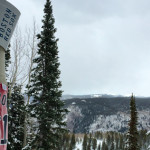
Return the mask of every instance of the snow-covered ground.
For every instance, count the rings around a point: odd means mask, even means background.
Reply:
[[[75,150],[82,150],[82,146],[83,140],[82,141],[78,143],[77,141],[76,146]]]
[[[76,142],[76,148],[73,150],[82,150],[82,148],[83,138],[80,142]],[[102,145],[103,140],[97,140],[97,148],[100,143],[101,147]]]

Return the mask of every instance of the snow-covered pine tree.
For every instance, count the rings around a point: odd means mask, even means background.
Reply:
[[[10,50],[10,44],[9,44],[7,49],[5,51],[5,66],[6,76],[7,84],[8,88],[9,88],[8,77],[10,75],[7,74],[8,68],[11,62],[10,59],[11,59]],[[9,98],[7,95],[7,100],[8,114],[9,112]],[[8,93],[8,95],[9,95],[9,94]],[[8,90],[9,90],[9,89],[8,89]]]
[[[139,147],[138,141],[138,137],[137,124],[138,124],[137,119],[138,121],[137,112],[135,100],[135,96],[134,98],[133,93],[130,100],[130,114],[129,129],[127,134],[127,138],[126,149],[129,150],[137,150],[141,149]]]
[[[34,60],[35,67],[32,71],[31,80],[31,84],[29,85],[30,91],[29,89],[29,94],[33,96],[34,100],[31,104],[31,108],[32,116],[36,118],[37,118],[37,123],[38,125],[36,131],[36,135],[33,141],[32,142],[32,147],[38,150],[39,149],[49,150],[56,149],[58,146],[62,135],[65,130],[64,128],[66,124],[64,121],[64,115],[66,114],[67,110],[63,108],[64,104],[64,102],[60,100],[61,94],[62,96],[62,91],[60,90],[61,84],[59,80],[60,74],[59,66],[60,64],[58,60],[59,59],[58,54],[58,49],[57,45],[58,39],[55,38],[55,35],[56,29],[54,26],[55,20],[53,14],[52,5],[50,0],[46,0],[46,2],[44,10],[44,19],[41,21],[43,22],[42,29],[41,33],[37,35],[37,36],[39,40],[38,47],[38,52],[37,50],[38,55]]]
[[[7,150],[20,150],[22,149],[23,141],[23,135],[24,137],[23,129],[25,113],[23,112],[25,111],[24,98],[22,94],[21,93],[21,86],[17,85],[16,84],[13,88],[13,89],[10,100],[10,104],[9,117],[8,124],[9,130],[8,134],[9,138],[8,137],[9,143],[8,141],[8,146]]]

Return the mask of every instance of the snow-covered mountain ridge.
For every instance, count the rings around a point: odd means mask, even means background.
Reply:
[[[120,97],[124,97],[126,96],[119,95],[105,94],[96,94],[82,95],[73,95],[70,94],[66,95],[62,95],[61,99],[64,100],[72,99],[77,98],[81,99],[94,98],[102,97],[105,98]]]
[[[75,98],[67,100],[65,100],[65,107],[69,109],[70,112],[68,113],[67,118],[67,126],[70,130],[75,132],[78,133],[82,133],[100,131],[115,131],[124,132],[126,131],[128,127],[129,115],[129,106],[130,98],[128,97],[99,97],[97,98],[92,98],[80,99]],[[150,98],[136,98],[136,101],[138,113],[138,123],[139,121],[138,128],[139,130],[143,129],[150,130]]]

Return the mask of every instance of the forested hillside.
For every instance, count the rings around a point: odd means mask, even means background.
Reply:
[[[59,150],[73,150],[71,149],[78,150],[125,150],[126,142],[126,135],[121,133],[115,132],[95,132],[97,133],[89,134],[64,134],[64,136],[62,138],[61,149]],[[145,150],[147,149],[150,142],[150,136],[148,136],[147,137],[145,129],[139,132],[139,134],[138,139],[140,147],[140,150]]]
[[[129,118],[129,105],[130,97],[120,97],[102,98],[97,98],[77,99],[76,98],[67,100],[65,100],[65,107],[69,109],[70,112],[67,116],[67,122],[68,128],[76,133],[82,133],[100,131],[116,131],[123,132],[127,131],[128,122]],[[138,129],[140,130],[144,129],[149,130],[150,128],[150,107],[149,109],[150,103],[150,98],[136,98],[136,102],[138,113]]]

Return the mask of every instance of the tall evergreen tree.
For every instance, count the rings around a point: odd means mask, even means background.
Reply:
[[[31,84],[29,85],[30,91],[29,89],[29,94],[33,96],[34,99],[31,105],[31,110],[32,114],[31,115],[36,118],[37,118],[38,126],[36,130],[36,135],[32,143],[32,148],[38,149],[51,150],[58,148],[59,142],[64,131],[65,131],[64,127],[66,124],[63,120],[67,110],[63,108],[64,104],[64,102],[60,100],[61,94],[62,96],[62,91],[60,90],[61,84],[59,80],[60,74],[59,66],[60,64],[58,60],[59,59],[58,54],[57,40],[55,37],[56,28],[54,26],[55,20],[53,16],[52,4],[51,4],[50,0],[46,0],[46,2],[44,10],[44,19],[41,21],[43,22],[42,29],[41,33],[37,35],[38,39],[39,39],[38,50],[38,55],[34,60],[35,67],[32,71],[31,80]]]
[[[10,44],[9,44],[7,49],[5,51],[5,71],[8,71],[9,64],[11,63],[10,58],[11,60],[10,49]]]
[[[87,150],[91,150],[92,142],[92,135],[91,132],[89,136],[88,143]]]
[[[92,146],[93,150],[95,150],[97,147],[97,140],[98,139],[94,138],[92,140]]]
[[[138,124],[137,119],[138,119],[137,115],[137,111],[136,107],[135,98],[133,95],[134,94],[132,94],[130,102],[130,117],[129,126],[129,130],[127,136],[127,150],[139,150],[138,140],[138,136],[137,125]]]
[[[115,150],[115,146],[114,143],[115,143],[114,140],[114,136],[112,132],[111,141],[110,150]]]
[[[101,150],[101,145],[99,143],[98,148],[97,150]]]
[[[102,143],[102,146],[101,150],[108,150],[108,146],[104,140]]]
[[[11,63],[10,58],[11,60],[10,48],[10,44],[9,44],[7,49],[5,51],[5,65],[6,77],[8,89],[9,90],[8,76],[10,75],[7,74],[8,68]],[[7,102],[8,112],[9,114],[9,104],[10,98],[8,97],[9,95],[8,93],[7,98]]]
[[[123,150],[125,146],[124,147],[124,143],[123,136],[120,135],[119,145],[119,149],[122,150]]]
[[[24,110],[25,112],[24,98],[22,94],[21,93],[21,86],[15,85],[13,88],[12,94],[10,100],[11,100],[10,103],[9,118],[8,122],[9,128],[8,137],[9,135],[8,141],[9,139],[8,146],[7,150],[20,150],[22,149],[23,141],[24,131],[23,133],[24,117],[25,115]]]
[[[75,148],[76,142],[75,138],[75,134],[73,132],[71,139],[70,146],[69,150],[73,150]]]
[[[84,137],[82,147],[83,150],[87,150],[87,142],[88,138],[86,133],[85,132]]]
[[[107,145],[110,145],[111,143],[111,137],[108,133],[106,141]]]
[[[110,148],[110,150],[115,150],[114,142],[112,142]]]

